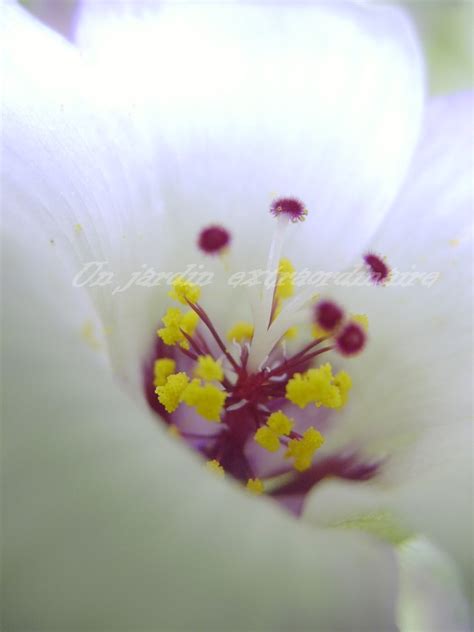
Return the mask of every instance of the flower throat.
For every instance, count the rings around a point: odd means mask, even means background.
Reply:
[[[318,299],[311,287],[296,292],[294,284],[295,269],[289,260],[282,257],[285,237],[291,226],[304,221],[308,212],[302,203],[293,197],[274,200],[270,209],[276,224],[266,266],[267,280],[253,305],[253,322],[237,321],[223,336],[201,302],[201,288],[182,277],[175,278],[168,296],[180,306],[170,307],[162,318],[152,359],[145,369],[145,391],[151,406],[168,426],[171,433],[184,441],[203,456],[209,469],[219,476],[230,475],[253,493],[271,495],[297,514],[301,511],[305,496],[316,483],[329,476],[365,481],[376,473],[379,463],[365,463],[354,453],[317,453],[325,444],[322,428],[328,426],[328,418],[346,405],[353,384],[346,370],[335,372],[329,361],[322,362],[324,355],[332,350],[345,358],[360,353],[365,346],[368,323],[365,315],[358,314],[347,316],[343,308],[331,301]],[[199,248],[208,255],[221,255],[231,243],[230,233],[222,226],[210,226],[201,232],[197,241]],[[376,254],[364,256],[374,283],[384,282],[381,271],[388,275],[388,268]],[[295,339],[302,333],[305,341],[296,347]]]

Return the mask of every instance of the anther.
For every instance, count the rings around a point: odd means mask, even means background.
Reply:
[[[341,354],[347,356],[355,355],[361,351],[365,345],[366,339],[366,335],[362,327],[355,323],[351,322],[345,326],[341,332],[336,338],[336,347]]]
[[[301,221],[305,221],[308,212],[303,203],[299,200],[295,198],[281,198],[273,201],[271,205],[270,212],[275,216],[286,216],[291,222]]]
[[[366,265],[368,266],[371,280],[376,284],[383,284],[388,278],[390,274],[390,269],[380,256],[371,253],[367,253],[363,258]]]
[[[336,304],[330,301],[322,301],[317,304],[316,305],[314,310],[315,322],[320,327],[326,331],[333,331],[340,323],[344,315],[343,310]]]
[[[231,237],[230,232],[221,226],[216,225],[212,225],[202,230],[198,238],[198,246],[204,253],[212,255],[219,254],[230,245]]]

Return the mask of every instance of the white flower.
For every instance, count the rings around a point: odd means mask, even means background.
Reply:
[[[470,536],[465,485],[469,446],[464,429],[469,407],[468,309],[469,283],[470,147],[466,132],[473,111],[469,94],[429,103],[417,151],[422,109],[422,82],[418,50],[409,25],[397,10],[304,4],[296,8],[247,5],[189,6],[165,5],[158,13],[143,6],[112,19],[111,5],[95,3],[82,9],[77,37],[84,56],[13,7],[6,7],[2,34],[8,91],[4,106],[4,228],[6,319],[6,527],[8,583],[5,598],[7,626],[19,629],[256,629],[383,630],[395,627],[397,592],[396,560],[392,547],[357,530],[326,529],[336,523],[360,527],[367,515],[389,516],[390,524],[425,533],[458,562],[467,576],[466,550]],[[297,194],[312,212],[303,226],[295,228],[286,252],[297,265],[333,270],[355,261],[369,246],[388,256],[392,266],[442,272],[441,280],[430,288],[376,288],[341,295],[353,310],[370,314],[371,345],[352,365],[353,400],[327,438],[326,450],[356,446],[368,458],[387,456],[387,462],[371,485],[325,482],[311,493],[301,522],[283,513],[274,502],[252,498],[237,485],[211,477],[200,461],[164,434],[142,395],[141,370],[157,322],[166,308],[164,291],[135,288],[112,294],[109,286],[88,292],[71,286],[71,279],[88,261],[106,261],[120,285],[143,264],[174,272],[197,257],[195,242],[201,227],[216,221],[231,229],[235,269],[261,267],[269,247],[274,219],[265,211],[274,195]],[[223,330],[233,322],[235,294],[207,299],[206,309]]]

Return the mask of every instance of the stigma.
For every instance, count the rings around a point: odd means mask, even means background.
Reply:
[[[303,203],[295,198],[281,198],[271,203],[270,212],[276,218],[275,229],[266,264],[267,279],[252,306],[252,319],[235,321],[224,332],[206,309],[206,297],[199,287],[181,276],[175,279],[169,292],[172,303],[161,318],[151,370],[146,371],[146,389],[150,404],[179,439],[201,454],[209,470],[218,476],[231,475],[249,493],[279,497],[283,488],[307,494],[311,472],[326,471],[326,476],[341,475],[324,468],[324,464],[340,463],[324,451],[328,416],[337,416],[348,403],[353,381],[343,364],[351,357],[362,352],[367,342],[368,321],[365,315],[350,314],[340,305],[326,298],[321,300],[306,288],[298,292],[295,282],[296,269],[284,253],[285,236],[290,227],[305,219],[308,212]],[[196,240],[197,247],[207,254],[218,254],[231,243],[230,232],[218,225],[202,229]],[[376,471],[359,466],[356,459],[344,471]]]

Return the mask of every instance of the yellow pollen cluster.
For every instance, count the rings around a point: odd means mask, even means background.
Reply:
[[[189,343],[183,333],[184,332],[189,336],[193,335],[199,321],[198,315],[192,310],[183,314],[179,308],[169,308],[162,320],[165,326],[157,331],[157,335],[162,339],[165,344],[172,346],[179,343],[182,348],[189,349]]]
[[[331,365],[327,363],[316,369],[310,369],[304,373],[296,373],[288,382],[286,386],[286,398],[301,408],[305,408],[308,404],[313,403],[318,407],[323,406],[330,408],[340,408],[346,403],[348,394],[352,384],[350,377],[346,372],[342,371],[333,377]]]
[[[334,381],[334,385],[339,388],[341,399],[341,408],[347,403],[349,391],[351,390],[352,386],[352,381],[349,375],[346,371],[342,370],[335,375]]]
[[[275,295],[276,299],[281,300],[291,297],[294,293],[294,283],[295,269],[290,260],[286,258],[280,260],[278,268],[278,279],[275,291]]]
[[[301,472],[307,470],[311,465],[312,458],[317,449],[318,449],[324,444],[324,437],[313,427],[309,427],[304,433],[301,439],[294,439],[290,440],[285,456],[294,459],[294,467],[296,470]]]
[[[246,322],[240,321],[235,324],[227,333],[227,338],[230,342],[234,340],[240,343],[244,340],[251,340],[254,332],[254,328],[252,324]]]
[[[331,332],[323,328],[316,323],[313,323],[311,327],[311,331],[312,335],[315,339],[326,338],[330,336]]]
[[[361,326],[367,334],[369,326],[369,322],[368,318],[366,314],[352,314],[351,316],[351,320],[355,322]]]
[[[204,380],[211,381],[222,381],[224,377],[224,373],[221,364],[217,361],[213,359],[210,355],[198,356],[198,363],[195,370],[195,375],[200,378]]]
[[[257,495],[261,495],[264,491],[264,487],[263,483],[260,479],[256,478],[254,479],[248,479],[246,487],[248,490]]]
[[[174,374],[167,377],[166,382],[163,386],[157,386],[154,392],[158,395],[158,399],[168,413],[174,412],[178,407],[182,400],[182,396],[189,383],[189,379],[185,372],[179,372],[181,373]]]
[[[293,420],[287,417],[281,410],[270,415],[266,423],[266,425],[258,429],[254,436],[254,440],[263,448],[271,452],[276,452],[280,447],[280,437],[289,435],[292,429],[294,424]]]
[[[163,358],[155,361],[154,366],[154,387],[165,385],[168,377],[175,371],[176,365],[175,360],[168,358]]]
[[[195,303],[199,300],[201,293],[200,287],[181,277],[177,277],[172,283],[173,288],[168,294],[172,299],[176,300],[185,305],[187,305],[189,300],[190,303]]]
[[[198,414],[210,421],[219,423],[222,410],[228,394],[211,384],[201,384],[200,380],[194,379],[182,393],[182,401],[186,404],[195,408]]]
[[[226,474],[223,468],[219,462],[215,459],[212,460],[208,461],[207,460],[206,465],[207,469],[212,472],[222,477]]]

